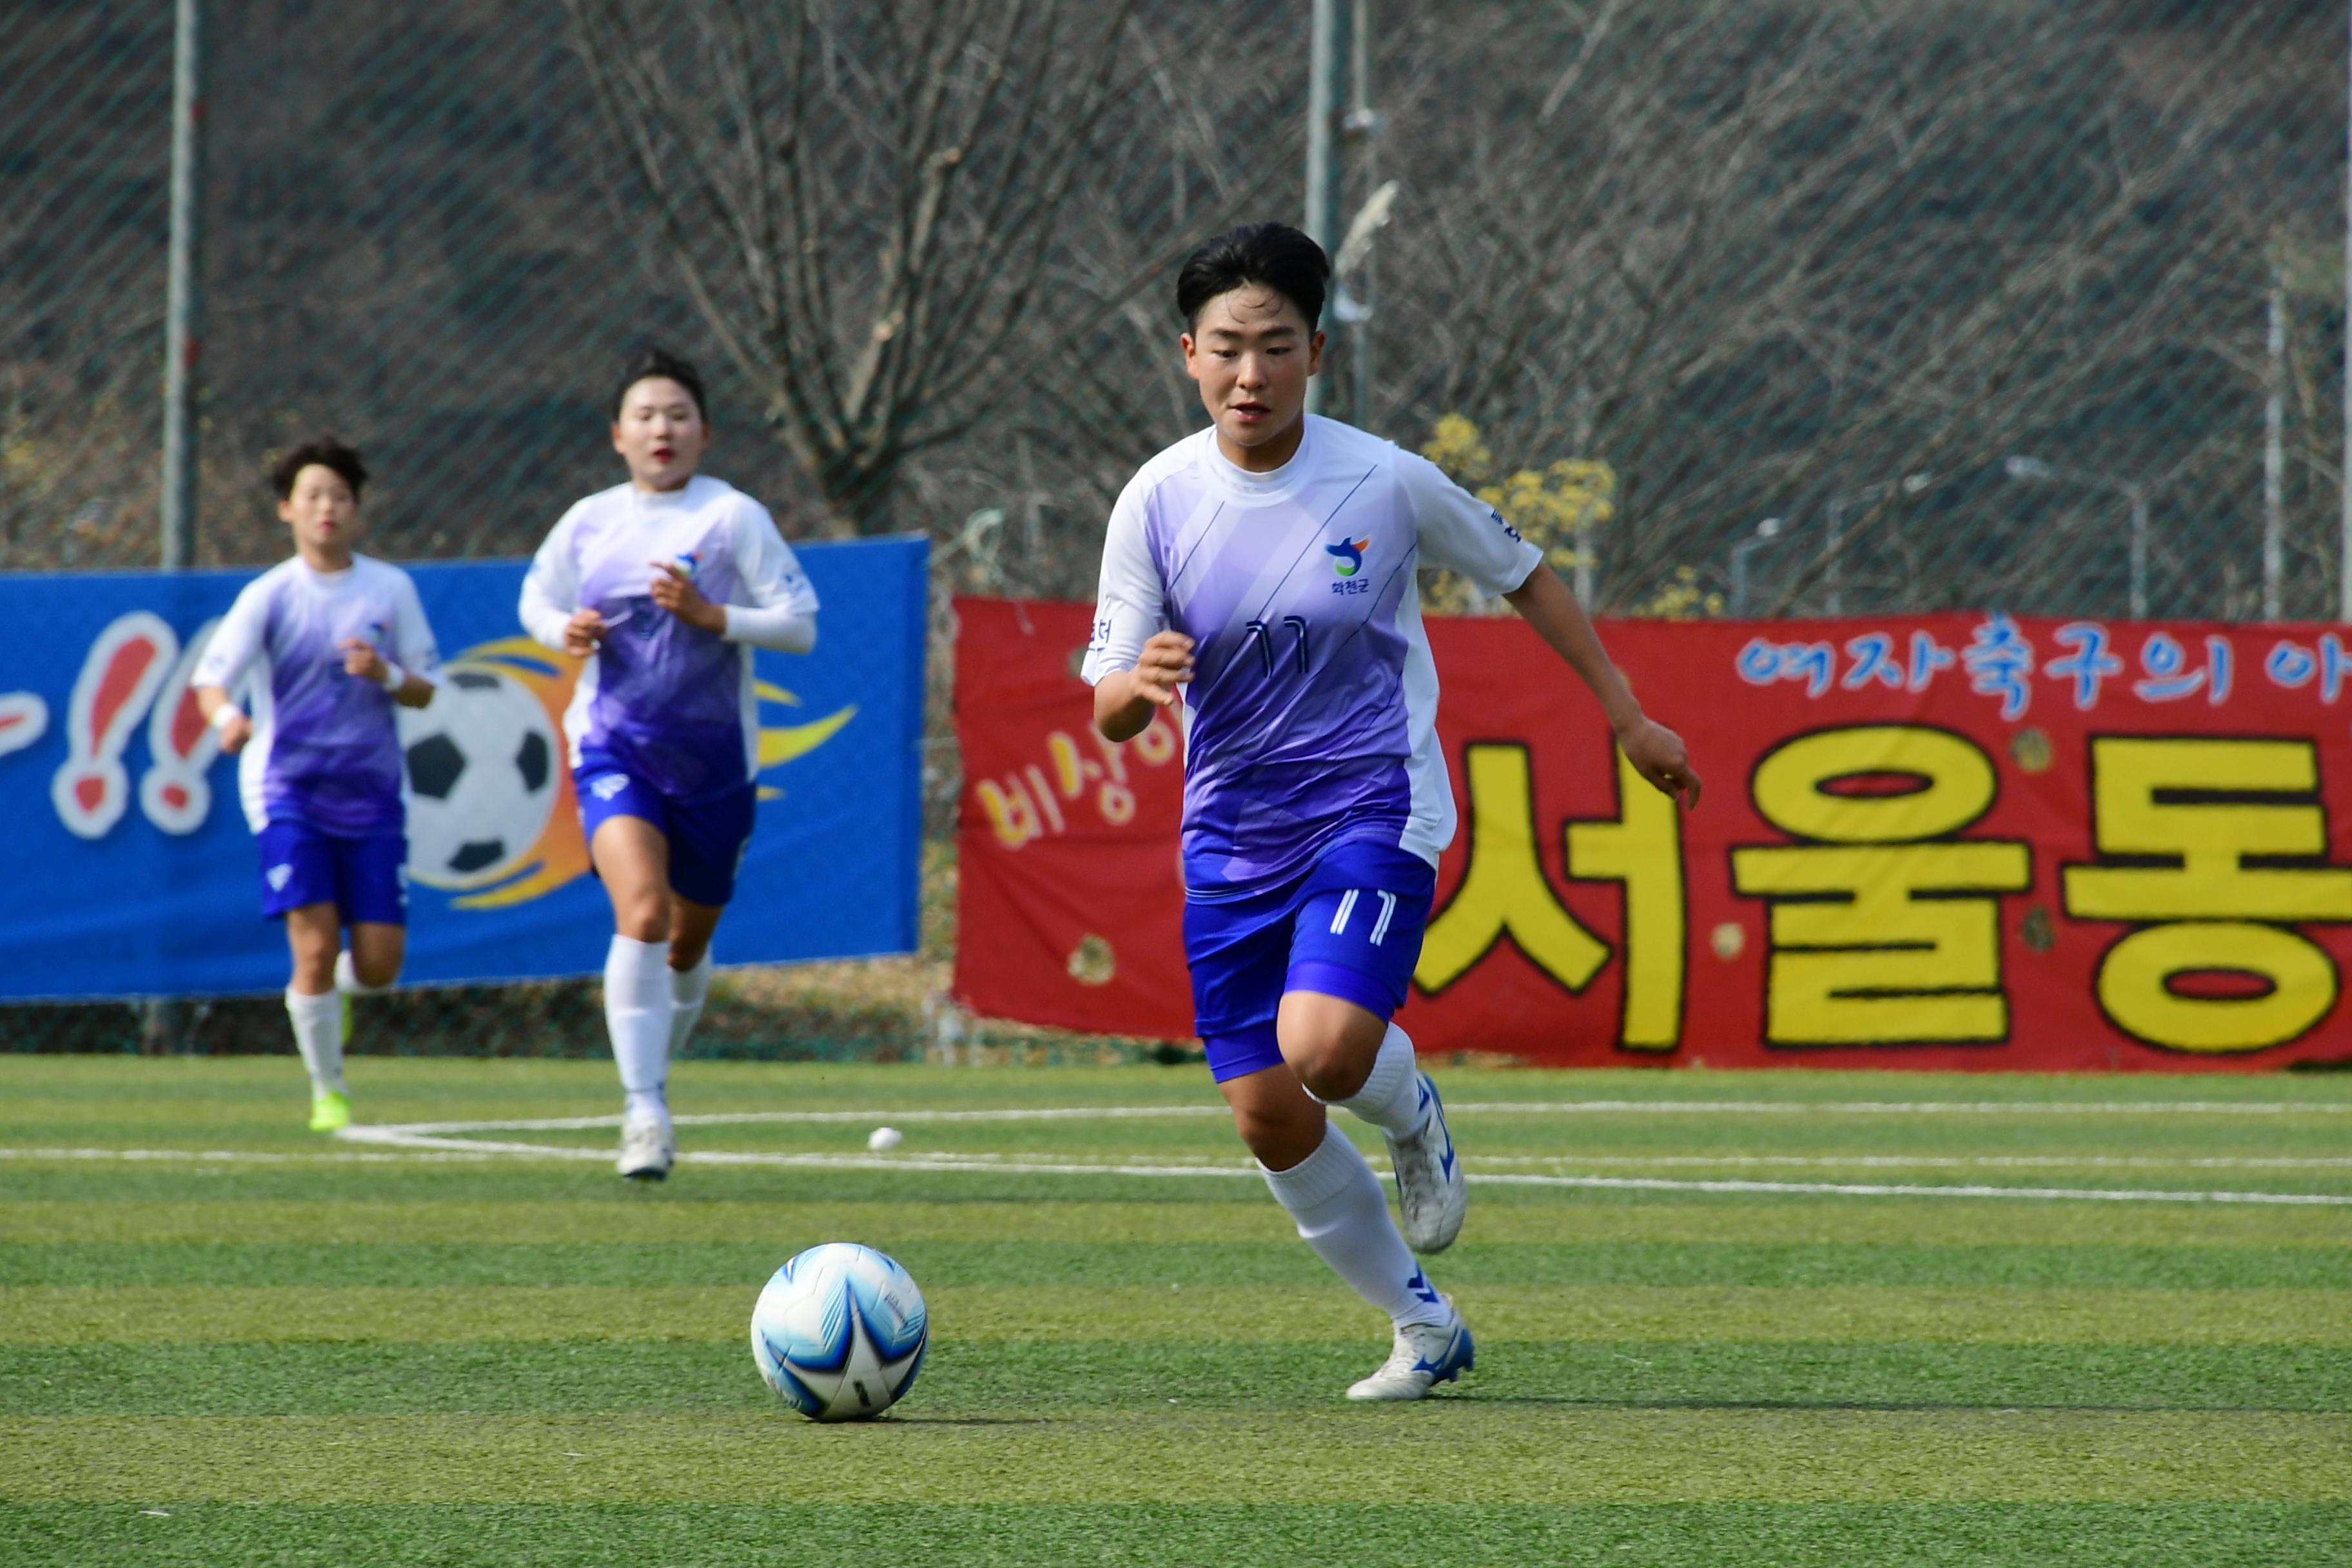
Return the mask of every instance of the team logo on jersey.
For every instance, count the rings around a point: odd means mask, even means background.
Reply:
[[[689,580],[693,580],[698,573],[699,554],[694,552],[679,552],[674,557],[674,563],[679,572]]]
[[[1326,552],[1335,558],[1335,570],[1339,578],[1354,577],[1361,568],[1364,553],[1371,542],[1367,538],[1352,541],[1344,540],[1339,543],[1326,545]]]

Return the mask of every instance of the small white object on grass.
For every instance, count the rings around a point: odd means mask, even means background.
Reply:
[[[903,1140],[902,1132],[892,1127],[883,1126],[876,1129],[869,1136],[867,1142],[869,1150],[877,1152],[888,1151],[899,1145]]]

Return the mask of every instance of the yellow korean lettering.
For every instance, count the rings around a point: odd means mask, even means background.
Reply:
[[[1609,950],[1569,914],[1546,878],[1538,858],[1528,748],[1512,743],[1483,743],[1466,749],[1465,780],[1470,806],[1468,867],[1453,900],[1428,923],[1414,978],[1423,990],[1434,994],[1453,984],[1480,961],[1502,937],[1508,936],[1529,959],[1571,991],[1582,991],[1607,961]]]
[[[2328,953],[2300,933],[2285,927],[2242,921],[2178,921],[2132,931],[2111,948],[2101,963],[2097,982],[2101,1008],[2117,1026],[2144,1042],[2179,1050],[2210,1053],[2250,1051],[2291,1042],[2318,1025],[2336,1004],[2339,978]],[[2236,995],[2200,995],[2175,990],[2183,976],[2218,973],[2253,979],[2263,989]]]
[[[1971,741],[1947,731],[1910,725],[1864,725],[1829,730],[1800,737],[1778,747],[1757,766],[1751,786],[1753,800],[1765,818],[1792,836],[1829,843],[1885,843],[1915,841],[1956,833],[1982,816],[1994,802],[1996,784],[1991,761]],[[1920,786],[1897,793],[1841,794],[1824,788],[1834,783],[1885,776],[1915,781]]]
[[[2172,866],[2071,866],[2063,872],[2064,909],[2077,919],[2133,921],[2352,921],[2352,868],[2252,867],[2246,862],[2256,857],[2324,857],[2328,849],[2325,812],[2319,801],[2316,748],[2310,741],[2201,738],[2155,739],[2107,737],[2092,742],[2095,844],[2101,856],[2162,857]]]
[[[1766,1039],[1775,1045],[1853,1045],[2002,1040],[2009,1033],[2009,1011],[2000,984],[1997,894],[2024,890],[2031,883],[2030,855],[2023,843],[1972,841],[1960,843],[1738,848],[1731,856],[1735,890],[1770,900]]]
[[[1620,752],[1617,755],[1619,820],[1573,821],[1567,827],[1567,866],[1571,878],[1619,881],[1624,886],[1624,995],[1619,1044],[1630,1049],[1671,1050],[1679,1045],[1684,999],[1686,934],[1679,815],[1673,800],[1649,784]]]

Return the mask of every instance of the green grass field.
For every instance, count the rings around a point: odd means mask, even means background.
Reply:
[[[617,1097],[605,1064],[361,1058],[352,1075],[362,1121],[418,1127],[364,1142],[314,1139],[292,1061],[0,1058],[11,1121],[0,1162],[0,1560],[11,1563],[1074,1563],[2309,1564],[2352,1561],[2352,1079],[1455,1071],[1442,1076],[1476,1188],[1465,1239],[1431,1267],[1479,1334],[1479,1371],[1421,1406],[1356,1408],[1339,1394],[1386,1353],[1385,1326],[1322,1270],[1252,1176],[1200,1068],[968,1069],[682,1063],[672,1084],[680,1115],[753,1116],[682,1127],[687,1161],[665,1186],[629,1188],[609,1173],[610,1129],[449,1125],[609,1115]],[[827,1238],[873,1243],[908,1265],[932,1305],[933,1346],[917,1388],[882,1422],[823,1428],[782,1410],[759,1384],[745,1340],[751,1301],[784,1257]],[[866,1134],[886,1120],[908,1133],[894,1154],[867,1156]]]

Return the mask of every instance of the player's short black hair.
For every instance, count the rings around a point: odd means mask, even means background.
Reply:
[[[708,406],[702,377],[692,363],[657,345],[646,344],[636,350],[626,362],[612,401],[614,420],[618,420],[629,390],[641,381],[656,378],[667,378],[688,390],[703,422],[709,423]]]
[[[1199,312],[1210,300],[1245,284],[1256,284],[1277,291],[1298,308],[1312,331],[1318,324],[1331,274],[1330,263],[1322,247],[1305,233],[1287,225],[1269,222],[1237,226],[1203,243],[1186,258],[1176,279],[1176,303],[1188,326],[1196,322]]]
[[[320,435],[283,454],[269,466],[268,477],[279,500],[289,500],[301,468],[314,465],[327,468],[341,476],[350,486],[355,501],[359,499],[369,475],[357,450],[333,435]]]

